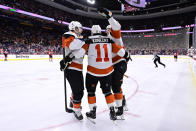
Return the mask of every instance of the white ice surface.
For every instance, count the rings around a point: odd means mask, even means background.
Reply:
[[[116,126],[109,118],[109,112],[103,95],[98,85],[97,88],[97,114],[96,125],[93,124],[86,119],[85,112],[89,110],[87,100],[86,89],[82,103],[84,118],[81,122],[74,118],[73,114],[69,114],[64,111],[64,96],[63,73],[59,69],[59,60],[55,60],[52,62],[46,61],[14,61],[0,62],[0,131],[80,131],[158,131],[196,131],[196,87],[190,67],[189,63],[187,59],[179,59],[177,63],[172,59],[166,58],[161,60],[166,64],[167,68],[163,68],[160,64],[159,68],[155,68],[152,59],[138,57],[129,62],[126,74],[130,78],[124,78],[123,90],[126,97],[129,110],[125,114],[125,120],[121,121],[117,121]],[[69,85],[67,83],[68,93],[68,97],[71,94]]]

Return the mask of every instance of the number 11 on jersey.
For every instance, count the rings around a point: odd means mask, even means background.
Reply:
[[[101,56],[101,48],[103,48],[104,49],[105,59],[104,57],[104,62],[108,62],[109,61],[108,54],[108,49],[107,44],[105,44],[101,47],[100,44],[97,44],[95,47],[95,48],[97,51],[97,55],[96,62],[102,62],[103,57],[102,59]]]

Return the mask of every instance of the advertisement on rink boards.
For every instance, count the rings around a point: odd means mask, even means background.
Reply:
[[[22,58],[20,59],[24,58],[27,58],[28,60],[29,56],[30,55],[16,55],[16,58]]]
[[[9,55],[8,53],[8,61],[13,61],[28,60],[48,60],[49,59],[49,55],[25,55],[27,54],[19,55]],[[61,55],[53,55],[53,59],[61,59],[64,57]],[[4,55],[0,55],[0,61],[4,61],[5,57]]]
[[[49,55],[30,55],[26,54],[20,55],[9,55],[8,53],[8,61],[13,61],[28,60],[47,60],[49,59]],[[151,59],[155,56],[152,55],[132,55],[132,58],[136,59],[140,58]],[[62,59],[63,57],[63,55],[53,55],[53,59]],[[173,59],[173,55],[161,55],[161,57],[166,58],[168,58]],[[190,57],[186,56],[182,55],[183,56],[179,56],[179,59],[187,59]],[[0,61],[4,61],[5,58],[4,55],[1,54],[0,57]],[[87,59],[87,56],[85,56],[84,59]]]

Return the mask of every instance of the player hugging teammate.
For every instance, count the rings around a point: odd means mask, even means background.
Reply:
[[[90,111],[86,112],[86,116],[91,119],[96,119],[96,107],[97,109],[96,100],[96,96],[95,94],[97,83],[100,82],[100,86],[104,95],[105,95],[106,102],[108,106],[110,111],[109,115],[111,120],[115,120],[118,118],[115,116],[123,116],[123,108],[126,104],[125,99],[123,101],[123,96],[121,87],[123,80],[123,76],[127,69],[127,63],[130,58],[129,53],[125,51],[121,36],[120,25],[112,16],[111,12],[106,9],[101,8],[98,11],[100,14],[107,18],[111,26],[107,36],[101,34],[101,29],[99,25],[93,25],[91,29],[92,36],[87,37],[89,38],[85,41],[85,45],[82,41],[79,42],[80,44],[75,43],[76,40],[74,35],[69,33],[64,33],[70,36],[63,36],[63,46],[66,47],[67,51],[65,59],[60,62],[61,70],[66,68],[67,65],[69,65],[66,70],[67,78],[69,82],[72,89],[73,97],[73,102],[74,106],[73,110],[77,119],[81,120],[83,117],[80,110],[80,115],[77,115],[75,107],[76,107],[77,102],[81,103],[82,97],[79,99],[74,98],[75,94],[75,90],[82,90],[77,92],[78,96],[83,96],[83,78],[81,73],[79,74],[73,73],[79,70],[74,68],[79,67],[81,72],[82,68],[75,62],[79,58],[81,66],[82,64],[82,59],[86,52],[88,52],[88,65],[87,70],[86,79],[85,83],[88,95],[88,100]],[[115,106],[118,109],[115,112]],[[77,46],[77,49],[72,48]],[[71,64],[66,64],[71,62]]]
[[[126,60],[122,57],[119,56],[115,54],[113,54],[112,57],[112,61],[114,65],[114,72],[112,76],[112,90],[114,93],[115,98],[116,102],[116,105],[118,109],[117,114],[122,115],[123,115],[123,109],[126,110],[128,110],[126,102],[125,95],[123,95],[122,89],[121,87],[123,82],[123,78],[125,73],[127,69],[127,64],[128,60]],[[124,48],[126,48],[125,47],[122,40],[121,33],[121,26],[119,22],[115,20],[112,16],[112,12],[104,8],[99,8],[98,10],[99,14],[108,19],[109,24],[106,28],[106,32],[109,38],[111,39],[117,44]],[[129,55],[129,59],[130,61],[130,57]]]
[[[70,105],[72,108],[73,112],[75,116],[78,120],[82,120],[83,118],[83,116],[81,112],[81,103],[83,95],[84,85],[82,70],[83,68],[83,60],[82,56],[78,55],[77,51],[84,45],[84,41],[83,41],[78,37],[81,35],[82,31],[82,25],[77,21],[72,21],[69,25],[69,31],[63,34],[62,40],[63,46],[65,52],[64,53],[65,58],[64,59],[60,61],[60,67],[61,71],[65,70],[66,78],[68,81],[70,85],[72,92],[72,96],[70,101]]]

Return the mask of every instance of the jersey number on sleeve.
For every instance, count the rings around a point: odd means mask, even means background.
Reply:
[[[97,51],[97,55],[96,62],[102,62],[101,53],[101,49],[100,44],[97,44],[95,47],[95,48]],[[104,48],[105,58],[104,57],[104,62],[108,62],[109,60],[108,55],[108,51],[107,44],[104,44],[102,48]]]

